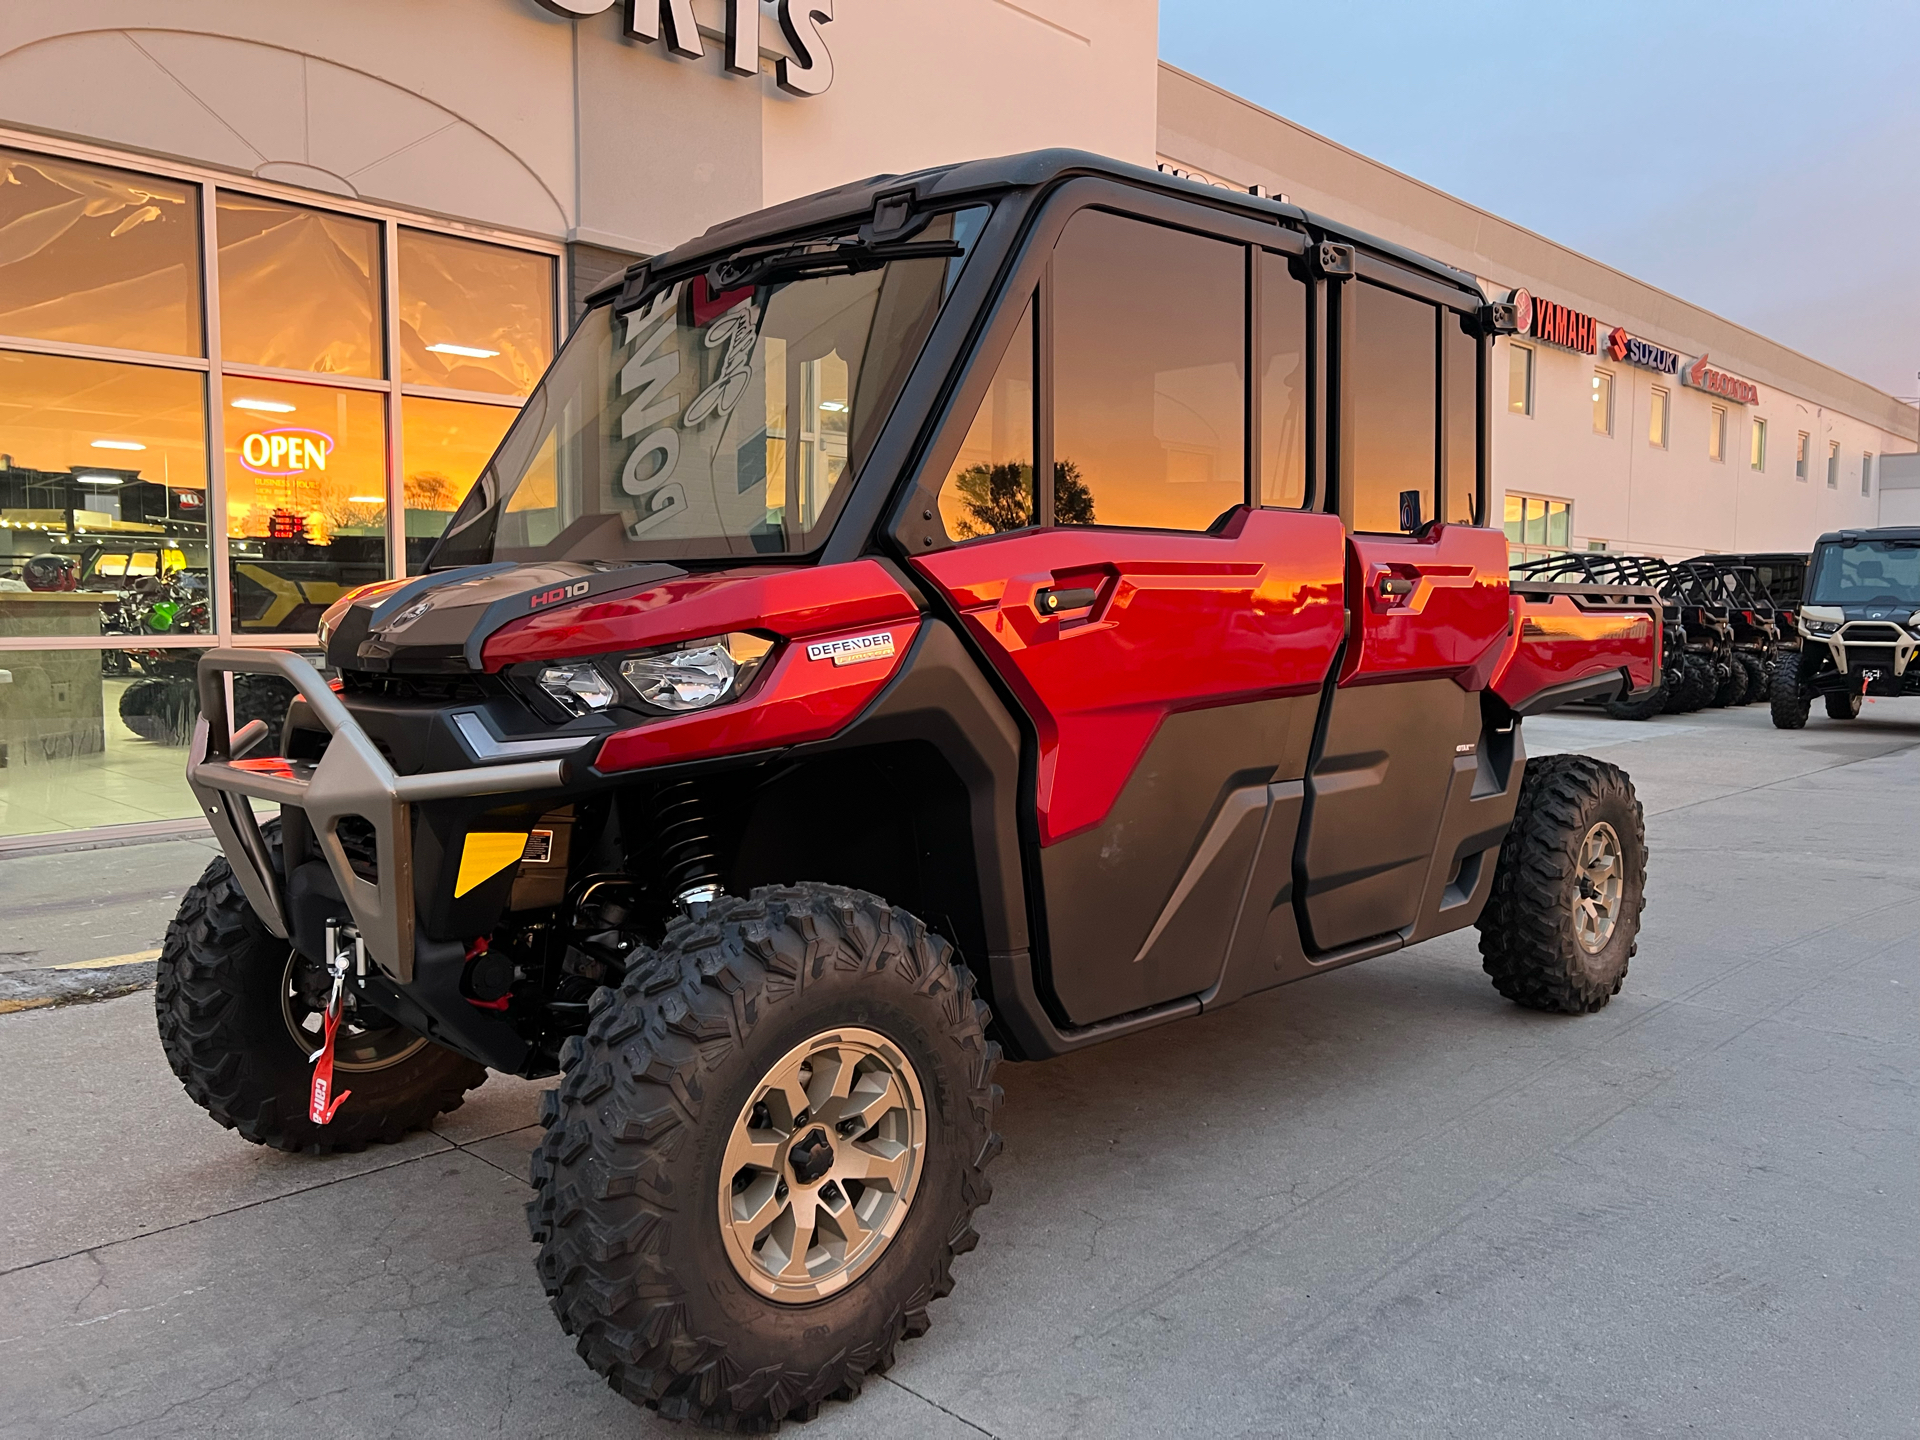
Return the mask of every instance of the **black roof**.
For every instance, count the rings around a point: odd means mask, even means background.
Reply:
[[[803,233],[869,213],[879,198],[912,189],[917,204],[1047,186],[1078,176],[1099,176],[1169,194],[1363,248],[1468,293],[1478,304],[1481,294],[1476,277],[1419,253],[1340,224],[1296,206],[1078,150],[1050,149],[954,164],[901,175],[880,175],[852,182],[717,224],[703,234],[645,262],[655,275],[675,271],[745,245]]]
[[[1920,526],[1909,525],[1859,529],[1846,529],[1821,535],[1816,544],[1842,544],[1878,540],[1920,542]]]

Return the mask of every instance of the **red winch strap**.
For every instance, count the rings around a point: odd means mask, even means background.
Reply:
[[[315,1068],[312,1080],[309,1117],[315,1125],[325,1125],[331,1122],[340,1105],[350,1096],[350,1090],[344,1090],[329,1098],[333,1080],[335,1036],[342,1017],[342,1005],[337,993],[324,1015],[324,1038],[322,1046],[315,1053]]]

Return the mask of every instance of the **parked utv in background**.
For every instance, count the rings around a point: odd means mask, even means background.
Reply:
[[[1831,719],[1857,719],[1865,696],[1920,695],[1920,666],[1913,662],[1920,645],[1920,526],[1838,531],[1821,536],[1812,553],[1803,602],[1798,612],[1801,647],[1797,654],[1784,653],[1774,675],[1771,718],[1778,729],[1803,729],[1816,696]]]
[[[1697,560],[1685,562],[1684,567],[1698,577],[1708,597],[1718,601],[1725,609],[1732,632],[1733,658],[1745,671],[1745,683],[1736,704],[1745,704],[1768,697],[1781,640],[1778,611],[1749,566]]]
[[[1802,600],[1810,555],[1801,553],[1787,552],[1757,552],[1744,554],[1722,554],[1696,557],[1691,563],[1706,563],[1717,567],[1730,566],[1750,571],[1757,585],[1756,593],[1764,592],[1774,605],[1783,648],[1799,649],[1797,612]]]
[[[1661,600],[1639,585],[1535,578],[1509,588],[1504,535],[1486,527],[1490,340],[1518,318],[1465,274],[1278,203],[1073,152],[1048,152],[860,182],[723,225],[601,290],[417,578],[372,585],[334,604],[321,625],[331,681],[287,651],[217,650],[206,656],[188,776],[226,851],[185,899],[161,956],[156,1002],[165,1052],[194,1099],[254,1142],[317,1151],[394,1138],[456,1104],[489,1068],[565,1078],[545,1101],[529,1219],[556,1314],[589,1364],[631,1400],[714,1426],[761,1428],[852,1395],[927,1323],[990,1191],[998,1059],[1055,1057],[1474,924],[1495,989],[1525,1007],[1576,1015],[1608,1004],[1636,947],[1646,860],[1640,804],[1621,770],[1583,755],[1524,760],[1523,718],[1574,700],[1645,698],[1661,672]],[[230,724],[221,676],[273,673],[297,687],[278,758],[253,755],[266,727]],[[280,803],[280,821],[256,826],[248,797]]]

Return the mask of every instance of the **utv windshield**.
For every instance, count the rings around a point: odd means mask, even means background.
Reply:
[[[675,560],[803,553],[823,543],[988,215],[986,206],[940,214],[904,244],[862,250],[849,235],[776,251],[742,253],[621,316],[600,305],[584,319],[452,519],[428,564],[431,569],[496,561],[594,561]]]
[[[1805,604],[1815,605],[1879,605],[1920,608],[1920,539],[1824,545],[1818,550]]]

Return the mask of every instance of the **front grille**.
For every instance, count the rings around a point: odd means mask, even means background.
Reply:
[[[343,694],[367,696],[390,700],[438,705],[483,702],[508,692],[500,679],[490,675],[461,676],[397,675],[342,668]]]
[[[1850,644],[1846,647],[1847,666],[1850,673],[1857,673],[1866,669],[1876,670],[1886,675],[1893,675],[1895,667],[1895,649],[1890,646],[1865,646]]]
[[[1875,643],[1894,644],[1904,638],[1900,629],[1892,624],[1872,622],[1855,622],[1844,627],[1841,637],[1849,646],[1861,643]]]

